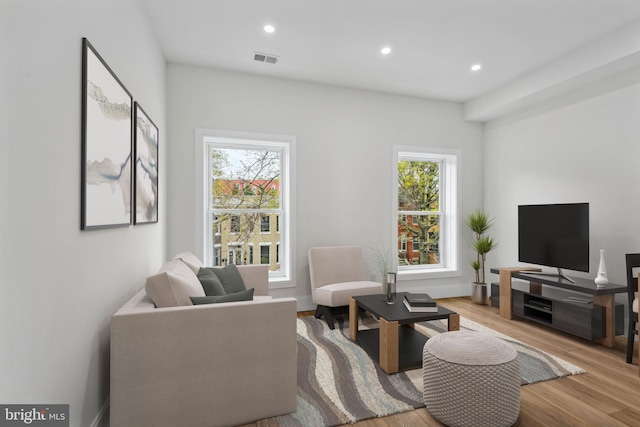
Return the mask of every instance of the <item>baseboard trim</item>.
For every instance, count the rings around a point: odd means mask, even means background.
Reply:
[[[90,425],[90,427],[109,427],[109,419],[108,415],[110,407],[110,398],[107,399],[103,406]],[[105,414],[107,415],[105,419]]]

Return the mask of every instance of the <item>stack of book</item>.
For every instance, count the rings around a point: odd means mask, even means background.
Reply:
[[[434,300],[427,294],[412,294],[410,293],[405,295],[403,303],[407,308],[410,312],[437,312],[438,308]]]

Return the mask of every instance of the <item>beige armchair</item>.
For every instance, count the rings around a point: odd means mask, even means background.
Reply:
[[[358,246],[334,246],[332,247],[316,247],[309,249],[308,255],[312,296],[312,300],[317,306],[315,317],[319,318],[323,316],[331,329],[334,329],[333,315],[342,312],[346,312],[349,304],[350,297],[377,294],[382,294],[382,284],[366,280],[362,249]]]

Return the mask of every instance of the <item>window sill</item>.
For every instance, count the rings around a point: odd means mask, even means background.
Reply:
[[[458,270],[454,270],[445,268],[437,268],[439,269],[434,269],[415,271],[399,271],[397,275],[397,281],[406,281],[428,279],[442,278],[455,277],[460,277],[462,273]]]
[[[277,277],[273,278],[269,278],[269,289],[275,289],[294,288],[296,287],[293,281],[294,280],[289,279],[285,277]]]

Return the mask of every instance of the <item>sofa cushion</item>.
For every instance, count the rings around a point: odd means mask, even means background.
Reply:
[[[146,292],[154,303],[156,307],[166,307],[192,305],[191,296],[205,296],[203,288],[195,273],[185,263],[178,259],[174,259],[163,264],[158,273],[147,278],[145,285]]]
[[[190,297],[194,305],[207,304],[228,302],[243,301],[249,301],[253,299],[253,293],[254,289],[252,288],[244,291],[218,296]]]
[[[222,296],[226,294],[226,292],[220,280],[215,273],[208,268],[200,268],[197,276],[202,286],[206,296]]]
[[[200,259],[191,252],[182,252],[176,255],[175,255],[173,259],[178,259],[184,262],[188,266],[189,266],[196,275],[201,267],[202,268],[204,265]]]
[[[226,294],[234,293],[246,290],[245,284],[239,272],[237,267],[233,264],[229,264],[223,268],[215,267],[211,267],[209,268],[218,278],[222,284]]]

